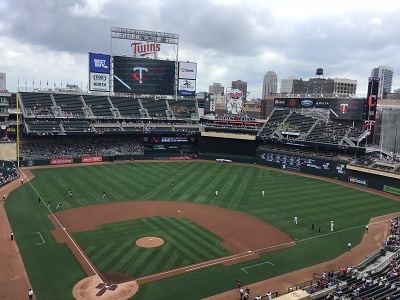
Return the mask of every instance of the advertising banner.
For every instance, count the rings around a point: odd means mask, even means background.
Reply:
[[[179,62],[179,75],[178,73],[179,78],[186,79],[196,79],[197,73],[197,64],[192,62]]]
[[[289,107],[297,108],[299,105],[299,103],[300,99],[296,98],[289,98],[291,99],[286,99],[286,106]]]
[[[109,92],[110,90],[110,74],[90,72],[89,79],[89,89],[90,91],[94,91]]]
[[[316,99],[315,102],[315,108],[330,108],[330,100],[328,99]]]
[[[383,190],[385,192],[393,194],[398,195],[400,196],[400,188],[391,187],[391,186],[384,185]]]
[[[285,107],[286,105],[286,99],[275,99],[274,102],[274,106],[277,107]]]
[[[305,108],[310,108],[314,107],[315,104],[314,99],[301,99],[300,102],[300,107]]]
[[[50,162],[51,165],[66,164],[72,164],[73,162],[73,158],[58,158],[54,159],[51,159]]]
[[[181,96],[195,96],[196,94],[196,80],[184,79],[179,79],[178,88],[178,95]]]
[[[359,178],[351,176],[348,176],[348,182],[360,185],[367,187],[368,187],[368,181],[364,179]]]
[[[95,157],[82,157],[81,162],[84,163],[100,162],[102,162],[103,161],[102,156],[99,156]]]
[[[89,53],[89,72],[100,73],[110,74],[110,55],[101,54],[93,53]]]

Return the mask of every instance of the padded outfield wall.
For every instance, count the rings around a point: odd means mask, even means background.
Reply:
[[[343,181],[366,188],[370,188],[389,193],[400,195],[400,179],[390,177],[376,174],[368,173],[374,171],[366,169],[361,172],[361,171],[348,168],[348,163],[315,157],[307,157],[287,154],[266,150],[256,150],[256,163],[262,165],[289,171],[305,173],[307,174],[329,178],[332,178]]]

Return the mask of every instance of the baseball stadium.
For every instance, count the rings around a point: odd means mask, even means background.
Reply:
[[[218,113],[211,110],[207,93],[196,95],[196,63],[179,61],[177,56],[168,60],[89,53],[89,92],[72,85],[44,90],[24,87],[15,92],[1,94],[0,192],[3,197],[0,213],[1,251],[0,266],[1,274],[0,299],[24,299],[31,287],[36,299],[273,299],[400,299],[400,271],[398,267],[400,239],[400,163],[397,151],[373,144],[388,121],[388,112],[383,110],[376,97],[379,80],[370,77],[367,97],[337,97],[333,95],[276,95],[273,100],[262,100],[261,109],[265,117],[246,111],[244,92],[232,89],[227,93],[225,110]],[[143,31],[131,32],[140,43],[154,37],[177,48],[178,42],[175,34]],[[120,28],[111,28],[112,38],[132,39]],[[161,48],[148,45],[144,49],[153,53]]]

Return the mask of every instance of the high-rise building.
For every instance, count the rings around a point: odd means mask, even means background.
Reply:
[[[293,92],[293,80],[299,80],[299,77],[295,76],[290,76],[286,79],[281,79],[280,92],[282,94],[292,94]]]
[[[264,76],[263,82],[262,99],[267,99],[265,98],[269,95],[272,95],[277,93],[277,85],[278,77],[275,71],[268,71]]]
[[[209,92],[210,94],[217,95],[224,94],[224,87],[220,84],[222,83],[213,83],[213,85],[210,85],[209,88]]]
[[[393,68],[386,66],[380,66],[376,68],[374,68],[371,72],[371,77],[379,78],[380,80],[378,94],[378,99],[382,99],[384,98],[384,94],[391,93],[393,76]]]
[[[245,82],[241,80],[235,80],[237,81],[232,81],[231,89],[239,89],[243,94],[243,100],[246,101],[247,95],[247,82]]]
[[[357,84],[357,80],[348,79],[344,78],[312,78],[308,81],[293,79],[293,94],[305,95],[309,95],[313,97],[317,97],[327,95],[335,95],[340,97],[344,97],[356,94]]]

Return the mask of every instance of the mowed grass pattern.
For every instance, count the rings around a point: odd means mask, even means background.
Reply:
[[[329,182],[280,172],[254,166],[193,161],[189,162],[133,162],[32,170],[36,178],[31,182],[35,190],[27,183],[10,194],[5,204],[6,210],[34,290],[40,299],[72,299],[70,291],[75,282],[84,277],[83,272],[66,245],[56,243],[50,232],[52,226],[47,217],[49,212],[38,204],[36,190],[46,203],[50,200],[53,211],[58,202],[62,203],[63,210],[105,203],[124,201],[144,201],[163,200],[213,205],[245,213],[276,226],[298,242],[298,246],[279,251],[263,254],[260,259],[227,267],[218,265],[202,270],[148,284],[142,285],[135,299],[199,299],[230,289],[237,278],[248,284],[328,260],[338,256],[347,250],[346,245],[350,240],[355,247],[361,239],[366,225],[372,217],[400,211],[400,202]],[[118,228],[126,224],[112,224],[110,229],[88,232],[84,238],[77,237],[100,269],[108,272],[116,271],[138,276],[192,263],[196,261],[224,255],[218,243],[205,249],[203,238],[194,239],[186,234],[187,242],[179,240],[183,232],[194,230],[191,224],[180,224],[181,219],[165,219],[161,217],[146,219],[132,225],[136,232],[153,232],[156,237],[164,230],[165,238],[174,237],[174,243],[168,241],[163,247],[142,253],[134,253],[134,232],[128,236],[123,232],[131,228]],[[255,268],[247,275],[240,268],[260,263],[271,261],[276,267],[263,269]],[[41,231],[47,243],[39,249],[32,240],[31,232]],[[187,248],[203,248],[193,253],[177,248],[178,244]],[[312,223],[322,226],[322,232],[309,230]],[[332,219],[335,223],[335,233],[329,233],[329,224]],[[298,215],[299,224],[295,226],[292,219]],[[66,195],[69,187],[73,192],[73,198]],[[112,229],[116,234],[100,235]],[[160,251],[164,246],[166,252],[173,255],[164,254]],[[103,199],[102,192],[107,192],[107,198]],[[173,226],[160,226],[172,222]],[[261,193],[264,189],[265,198]]]
[[[72,234],[85,252],[101,272],[115,272],[129,274],[136,278],[154,273],[169,270],[231,254],[230,252],[219,245],[223,240],[219,237],[193,222],[185,218],[174,218],[163,216],[156,217],[147,218],[104,225],[99,226],[96,230]],[[161,247],[149,248],[144,248],[136,245],[136,240],[143,237],[158,237],[164,239],[164,243]]]

